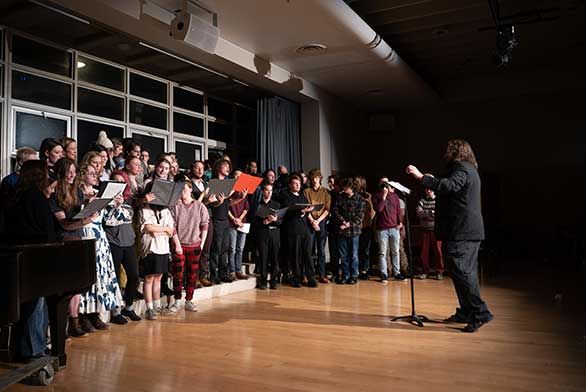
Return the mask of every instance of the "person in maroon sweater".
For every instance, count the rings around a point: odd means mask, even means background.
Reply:
[[[400,238],[400,230],[402,227],[402,220],[400,206],[400,200],[392,188],[388,183],[388,178],[384,177],[379,180],[380,191],[373,195],[372,201],[375,212],[375,233],[379,248],[379,263],[382,283],[386,284],[388,279],[387,270],[387,258],[389,245],[391,250],[392,272],[394,279],[399,280],[404,280],[405,278],[400,272],[399,256]]]

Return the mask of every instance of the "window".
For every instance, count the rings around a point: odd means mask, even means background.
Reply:
[[[151,136],[147,135],[141,133],[133,132],[132,136],[133,140],[139,143],[144,150],[148,150],[152,161],[154,162],[158,156],[166,152],[166,145],[164,137]]]
[[[157,128],[162,129],[167,129],[167,110],[165,109],[149,105],[134,101],[130,101],[130,106],[129,121],[136,124]]]
[[[203,113],[203,95],[199,94],[183,89],[174,86],[173,91],[173,105],[182,109],[189,110],[194,112]]]
[[[12,98],[64,109],[71,110],[71,85],[46,78],[37,76],[19,71],[14,70],[12,73]]]
[[[217,100],[212,98],[208,98],[208,115],[215,117],[217,119],[221,119],[227,122],[232,122],[233,118],[232,104]]]
[[[194,136],[203,137],[204,135],[204,121],[202,118],[191,116],[176,112],[173,112],[173,127],[175,132],[186,134]]]
[[[15,149],[27,146],[38,150],[43,139],[48,138],[60,139],[68,135],[70,119],[68,117],[55,115],[49,113],[34,111],[22,111],[15,108],[14,113],[15,145]]]
[[[78,79],[82,81],[104,87],[123,92],[125,89],[125,70],[82,56],[78,57],[77,67]]]
[[[180,168],[189,170],[192,163],[196,160],[202,160],[202,153],[203,149],[202,145],[179,141],[175,141],[175,150],[178,161]]]
[[[70,52],[49,46],[15,35],[12,40],[12,62],[34,68],[71,78],[72,74],[72,55]]]
[[[124,98],[119,97],[83,88],[78,88],[78,111],[81,112],[97,116],[109,118],[121,121],[124,121]]]
[[[88,150],[91,144],[95,143],[98,137],[98,133],[102,130],[106,132],[107,136],[110,140],[114,137],[122,139],[124,136],[124,129],[123,127],[107,124],[90,121],[79,119],[77,122],[77,132],[78,156],[80,161]]]
[[[209,121],[208,124],[208,135],[209,139],[220,141],[227,143],[233,143],[233,128],[231,124],[227,124],[222,122],[213,122]]]
[[[167,84],[159,81],[155,80],[134,73],[130,73],[130,94],[140,97],[167,104]]]

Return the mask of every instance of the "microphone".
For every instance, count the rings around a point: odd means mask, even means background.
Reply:
[[[410,189],[397,182],[393,181],[386,181],[386,185],[387,184],[396,190],[406,195],[410,195],[411,191]]]

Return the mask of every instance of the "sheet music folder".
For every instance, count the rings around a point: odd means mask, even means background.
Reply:
[[[185,187],[185,183],[181,181],[182,182],[177,182],[158,179],[155,179],[152,186],[151,193],[155,194],[155,199],[148,204],[155,205],[163,206],[169,208],[175,206],[181,195]]]

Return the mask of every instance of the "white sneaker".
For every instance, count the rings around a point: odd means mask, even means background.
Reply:
[[[145,313],[145,318],[148,320],[155,320],[157,319],[155,310],[153,309],[147,309]]]
[[[177,313],[180,309],[180,306],[178,302],[176,300],[173,304],[168,307],[169,311],[173,313]]]
[[[198,311],[197,306],[194,302],[190,301],[186,301],[185,304],[185,310],[187,311],[196,312]]]
[[[171,311],[166,307],[158,307],[154,309],[155,313],[161,315],[161,316],[165,316],[171,314]]]

